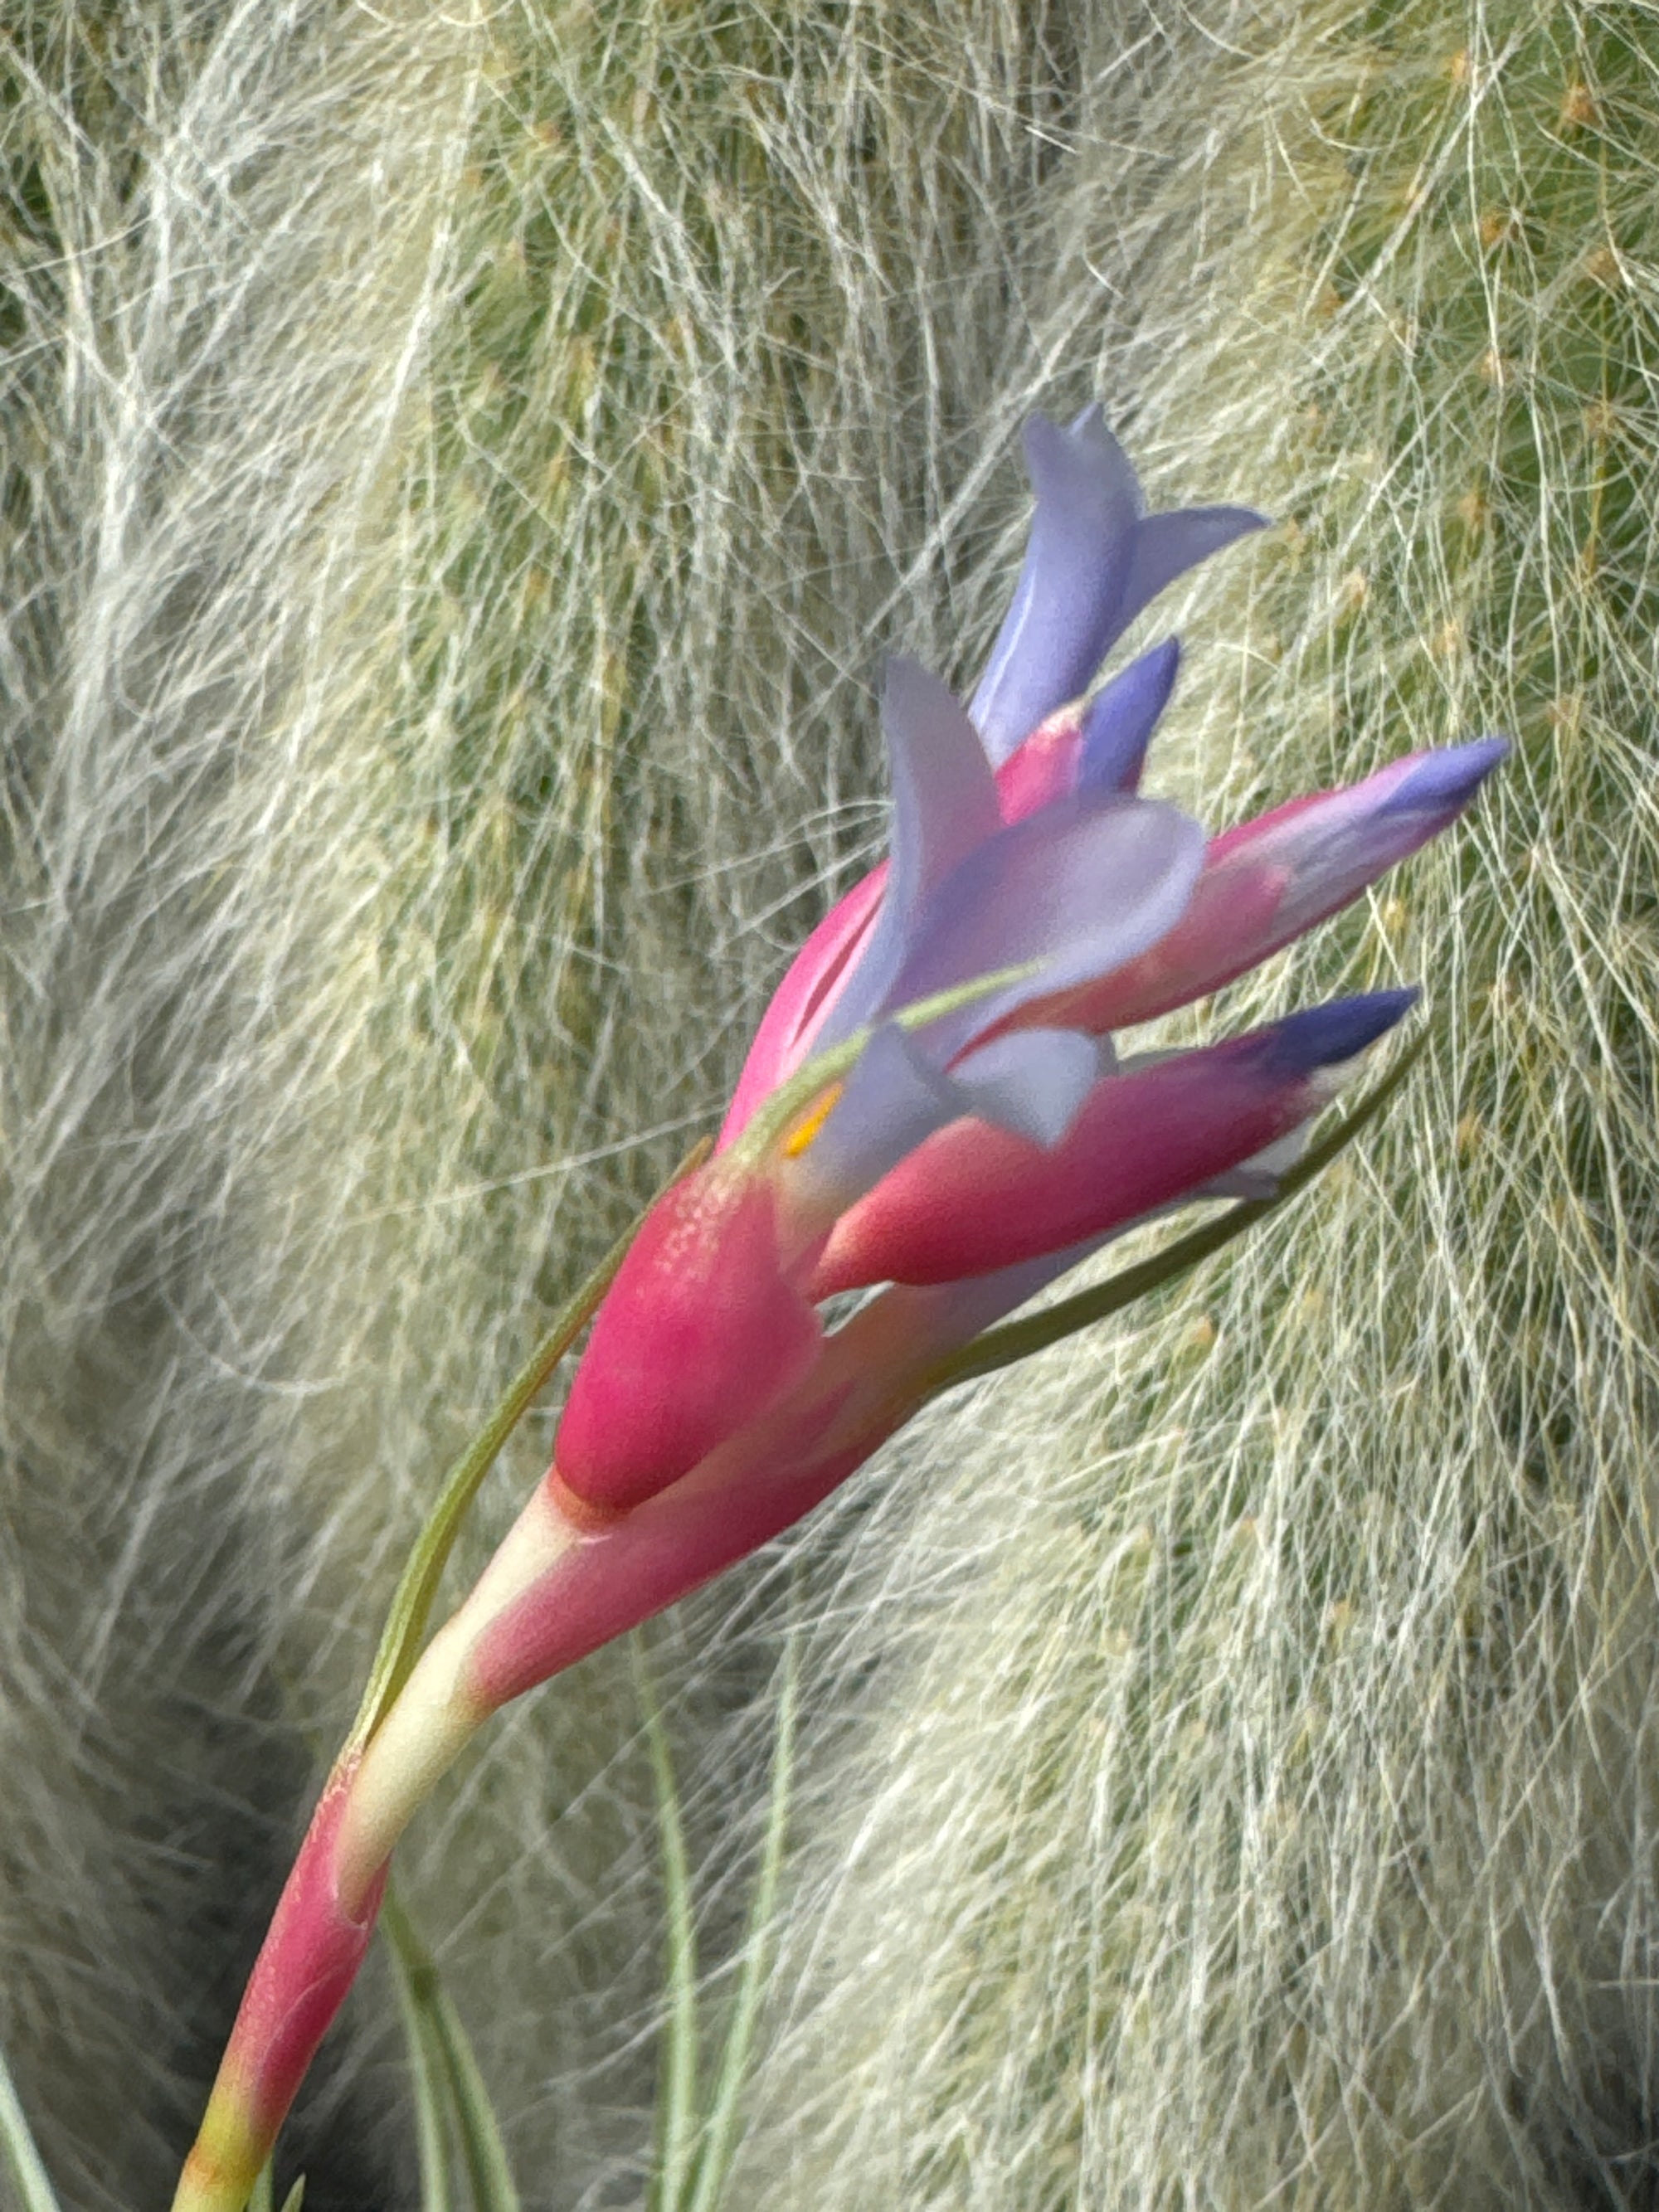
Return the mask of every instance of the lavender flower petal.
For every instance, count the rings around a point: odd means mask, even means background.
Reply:
[[[1172,511],[1146,518],[1137,526],[1113,634],[1121,633],[1171,581],[1215,553],[1245,535],[1269,526],[1269,518],[1249,508],[1218,506]]]
[[[1119,611],[1130,568],[1142,498],[1133,470],[1104,424],[1098,407],[1091,407],[1066,429],[1039,415],[1026,424],[1024,439],[1028,471],[1037,500],[1030,538],[1012,602],[970,704],[969,712],[993,761],[1000,764],[1048,714],[1085,691],[1120,625]]]
[[[1171,637],[1140,656],[1097,694],[1084,709],[1077,789],[1095,792],[1133,792],[1137,787],[1150,737],[1172,693],[1182,657],[1179,641]]]
[[[1062,1140],[1101,1073],[1101,1054],[1094,1041],[1075,1031],[1033,1029],[1006,1034],[973,1053],[952,1070],[951,1079],[963,1096],[963,1111],[1050,1148]]]
[[[839,1212],[855,1200],[935,1130],[961,1115],[961,1093],[913,1036],[890,1023],[877,1029],[849,1074],[837,1101],[823,1125],[791,1165],[789,1175],[798,1198],[808,1209]]]
[[[1184,910],[1202,864],[1206,840],[1200,827],[1168,805],[1109,796],[1079,795],[1058,802],[997,833],[958,867],[920,915],[912,946],[884,1004],[895,1009],[999,969],[1032,963],[1034,974],[930,1025],[926,1033],[929,1054],[943,1063],[1018,1006],[1109,971],[1138,955],[1172,928]]]
[[[820,1050],[850,1035],[880,1004],[904,957],[919,911],[953,871],[1001,826],[994,777],[977,734],[961,704],[941,681],[908,657],[895,656],[888,664],[881,707],[892,793],[891,865],[880,911],[854,970],[815,1042]]]
[[[1274,1074],[1287,1077],[1339,1065],[1352,1058],[1395,1025],[1419,998],[1419,988],[1413,987],[1354,996],[1293,1013],[1261,1034],[1265,1063]]]
[[[1462,805],[1488,774],[1510,750],[1509,740],[1498,735],[1431,752],[1422,758],[1378,809],[1379,817],[1392,817],[1408,813],[1449,814]]]

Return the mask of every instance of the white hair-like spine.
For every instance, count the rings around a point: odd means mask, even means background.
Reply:
[[[1644,1499],[1650,1402],[1651,413],[1644,386],[1654,110],[1639,42],[1586,9],[1403,4],[1384,22],[1342,7],[832,9],[122,5],[35,10],[0,33],[3,124],[5,1066],[0,1075],[0,2034],[67,2203],[115,2207],[161,2197],[319,1763],[349,1715],[380,1598],[440,1468],[567,1282],[715,1108],[784,953],[878,829],[871,678],[890,647],[969,680],[1006,586],[1023,514],[1012,433],[1025,411],[1100,399],[1160,500],[1249,498],[1290,521],[1179,596],[1189,666],[1152,776],[1213,820],[1485,726],[1516,728],[1521,754],[1458,838],[1212,1018],[1420,972],[1444,1034],[1382,1136],[1194,1296],[945,1407],[783,1553],[700,1598],[656,1632],[714,1959],[739,1913],[744,1818],[759,1816],[777,1628],[807,1624],[788,1899],[732,2204],[1376,2203],[1591,2203],[1638,2188],[1652,2094],[1645,1661],[1655,1606]],[[514,1715],[412,1839],[408,1893],[477,2039],[530,2203],[637,2201],[660,1959],[649,1794],[630,1670],[609,1655]],[[319,2206],[399,2201],[408,2154],[389,2000],[371,1979],[293,2141]],[[538,1468],[542,1427],[483,1505],[497,1527]]]

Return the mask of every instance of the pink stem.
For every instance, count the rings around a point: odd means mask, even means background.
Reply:
[[[385,1887],[386,1868],[382,1864],[351,1911],[339,1895],[337,1844],[356,1765],[355,1757],[331,1775],[283,1892],[244,1995],[204,2118],[173,2200],[173,2212],[241,2212],[320,2041],[355,1979],[369,1943]]]

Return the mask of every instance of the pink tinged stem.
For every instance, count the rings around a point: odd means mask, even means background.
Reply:
[[[375,1735],[331,1775],[284,1887],[249,1981],[198,2138],[181,2179],[173,2212],[241,2212],[315,2051],[355,1980],[372,1936],[394,1846],[408,1820],[493,1707],[477,1698],[467,1665],[480,1631],[578,1541],[578,1530],[544,1489],[538,1489],[463,1605],[428,1644]]]
[[[996,1271],[1086,1242],[1198,1188],[1268,1147],[1316,1111],[1337,1086],[1325,1070],[1360,1050],[1402,1014],[1415,994],[1391,992],[1313,1010],[1246,1036],[1107,1079],[1096,1086],[1066,1136],[1052,1150],[975,1119],[958,1121],[927,1139],[839,1221],[810,1285],[815,1297],[876,1281],[936,1285]]]
[[[544,1486],[535,1492],[460,1607],[432,1638],[362,1755],[342,1820],[338,1844],[339,1879],[348,1899],[365,1891],[378,1879],[410,1819],[494,1706],[476,1692],[471,1654],[489,1625],[579,1546],[583,1527]]]
[[[757,1547],[818,1503],[909,1415],[915,1400],[842,1352],[782,1411],[755,1423],[668,1492],[627,1512],[590,1508],[552,1474],[538,1486],[463,1606],[435,1635],[362,1756],[332,1776],[287,1883],[249,1983],[199,2135],[180,2181],[173,2212],[241,2212],[313,2057],[354,1981],[370,1941],[392,1850],[410,1817],[484,1718],[505,1702],[594,1650]],[[889,1358],[895,1373],[915,1364]]]
[[[174,2197],[173,2212],[241,2212],[320,2040],[354,1980],[371,1937],[384,1887],[384,1866],[347,1900],[339,1881],[338,1841],[356,1770],[343,1764],[330,1779],[283,1892],[242,2001],[201,2127]]]

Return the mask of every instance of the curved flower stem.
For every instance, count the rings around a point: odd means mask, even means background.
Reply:
[[[637,1690],[643,1716],[656,1803],[667,1929],[669,2017],[665,2028],[662,2085],[659,2094],[659,2144],[651,2212],[679,2212],[696,2136],[698,2012],[697,1959],[684,1823],[668,1738],[641,1635],[636,1630],[630,1639]]]
[[[408,1821],[483,1721],[495,1710],[495,1701],[482,1697],[471,1676],[470,1662],[479,1636],[523,1593],[536,1584],[580,1539],[580,1531],[562,1516],[549,1485],[539,1484],[465,1601],[428,1642],[374,1735],[357,1756],[345,1797],[337,1843],[334,1874],[343,1909],[354,1914],[365,1905]]]
[[[499,1614],[580,1540],[580,1532],[562,1516],[549,1485],[540,1485],[465,1602],[428,1644],[368,1743],[349,1745],[331,1774],[281,1898],[244,1996],[201,2129],[174,2198],[173,2212],[241,2212],[315,2051],[352,1984],[371,1939],[387,1878],[391,1854],[408,1820],[495,1705],[472,1687],[467,1665],[478,1638]]]
[[[203,2122],[175,2195],[173,2212],[242,2212],[313,2054],[356,1977],[373,1931],[392,1850],[411,1814],[489,1711],[462,1681],[468,1644],[489,1616],[576,1539],[539,1488],[468,1600],[422,1651],[419,1649],[445,1563],[483,1477],[598,1304],[634,1233],[631,1230],[574,1294],[449,1475],[404,1568],[355,1723],[325,1786],[252,1972]],[[700,1145],[670,1179],[675,1182],[707,1154]]]

